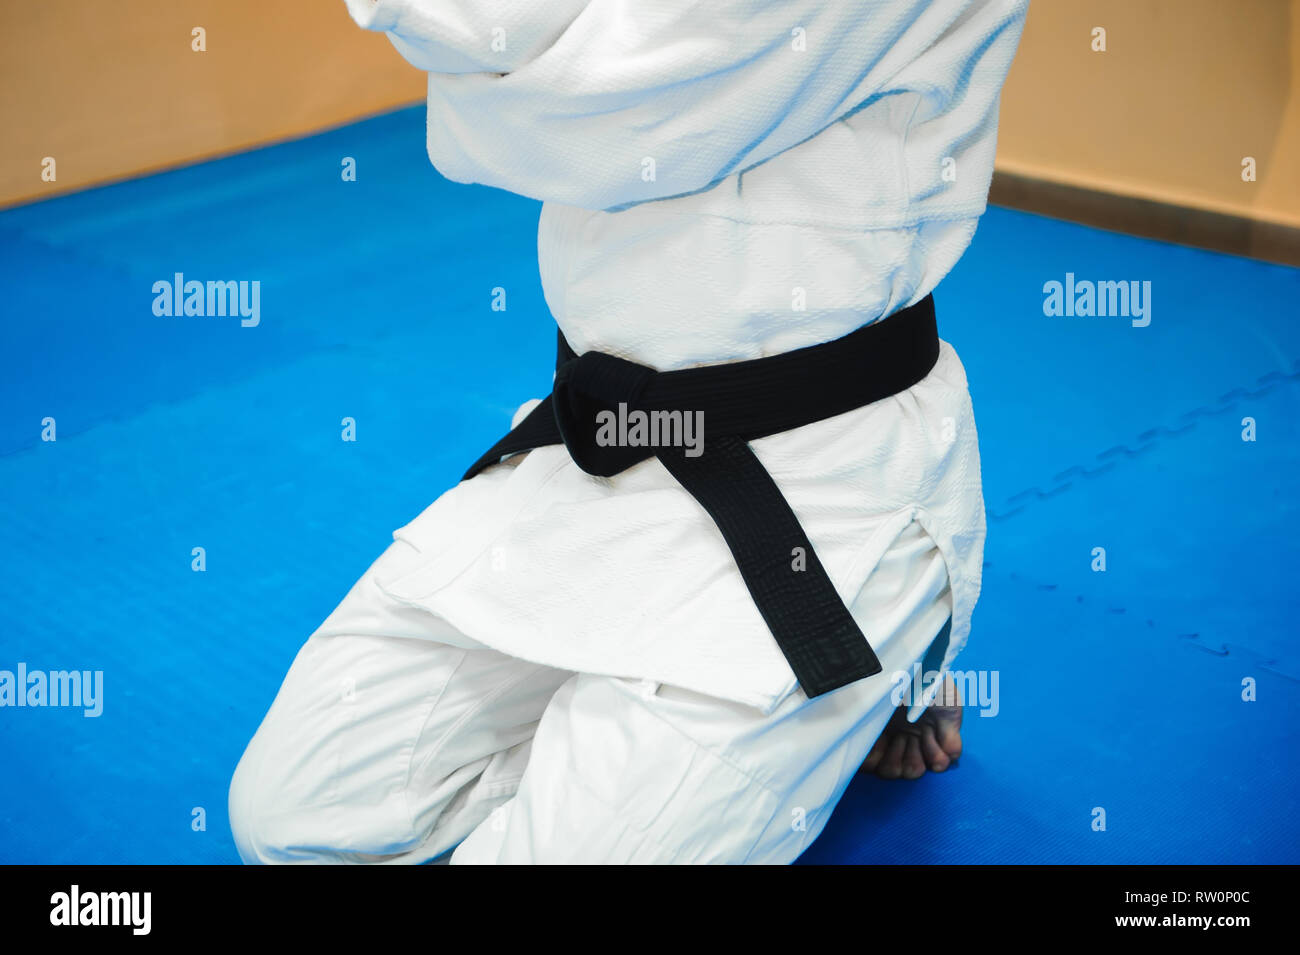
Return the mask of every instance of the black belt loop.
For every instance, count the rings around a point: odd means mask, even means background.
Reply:
[[[508,455],[563,442],[577,465],[589,473],[609,477],[653,455],[712,518],[727,544],[756,606],[807,696],[814,697],[882,671],[880,662],[841,599],[779,487],[749,447],[749,441],[841,414],[904,391],[925,377],[938,359],[939,344],[932,297],[928,296],[916,304],[834,341],[770,357],[663,373],[598,351],[576,356],[561,333],[558,338],[555,390],[465,473],[465,481]],[[693,457],[683,446],[601,445],[596,424],[598,414],[623,414],[629,410],[649,414],[702,414],[702,452]]]

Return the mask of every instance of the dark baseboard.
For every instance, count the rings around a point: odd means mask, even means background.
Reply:
[[[1300,267],[1300,229],[1238,216],[1190,208],[1153,200],[1130,197],[1003,172],[995,172],[989,196],[990,203],[1119,232]]]

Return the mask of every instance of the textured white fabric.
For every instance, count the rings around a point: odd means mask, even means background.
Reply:
[[[400,539],[385,552],[299,652],[272,707],[238,765],[230,790],[229,819],[240,855],[247,863],[421,863],[454,852],[453,863],[724,863],[793,861],[817,835],[891,713],[904,682],[868,679],[810,701],[796,690],[771,714],[652,682],[574,673],[533,664],[489,649],[426,614],[390,600],[376,582],[420,566],[423,555]],[[922,528],[914,524],[892,547],[853,610],[880,620],[876,647],[887,673],[902,673],[923,653],[948,615],[942,559]]]
[[[925,296],[965,251],[984,206],[994,157],[998,95],[1022,26],[1027,0],[877,0],[870,2],[787,0],[488,2],[470,0],[347,0],[360,25],[387,33],[412,64],[429,71],[428,150],[434,165],[450,179],[496,186],[545,201],[539,232],[540,270],[549,308],[576,350],[600,349],[664,369],[750,357],[828,340]],[[797,288],[806,298],[805,309],[795,311]]]
[[[435,166],[450,179],[494,185],[543,200],[538,258],[548,305],[575,350],[599,349],[664,369],[752,358],[831,339],[924,297],[961,257],[984,207],[993,162],[998,94],[1023,23],[1025,0],[895,0],[855,3],[820,0],[712,0],[702,3],[596,0],[540,3],[462,0],[346,0],[359,25],[387,32],[404,56],[429,73],[428,151]],[[389,595],[508,655],[567,670],[653,680],[771,711],[794,690],[794,678],[754,607],[718,530],[655,460],[610,479],[592,479],[553,446],[505,463],[449,491],[397,535],[425,556],[418,566],[380,584]],[[851,602],[890,543],[915,520],[941,548],[952,590],[953,620],[945,667],[965,643],[979,586],[984,528],[976,435],[962,365],[947,344],[936,370],[908,393],[753,445],[783,490],[842,596]],[[861,619],[869,638],[881,622]]]
[[[514,657],[574,671],[649,679],[770,710],[795,688],[795,678],[752,601],[720,532],[697,502],[653,458],[609,479],[594,478],[575,467],[563,447],[547,447],[516,457],[447,492],[395,536],[417,548],[425,558],[397,576],[379,576],[377,583],[391,599],[434,613],[457,630]],[[887,548],[915,520],[931,535],[944,559],[953,596],[953,624],[945,668],[965,643],[980,582],[984,525],[976,432],[961,364],[946,342],[932,374],[908,391],[843,415],[751,443],[788,500],[843,599],[851,604]],[[861,615],[857,620],[869,638],[892,621]]]

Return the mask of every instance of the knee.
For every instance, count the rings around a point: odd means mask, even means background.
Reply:
[[[377,861],[411,851],[419,842],[401,782],[406,772],[383,770],[349,761],[337,737],[337,727],[324,719],[311,728],[298,721],[267,720],[252,739],[232,776],[228,799],[228,819],[239,857],[247,864],[339,864]]]
[[[293,788],[267,757],[267,745],[260,730],[247,748],[232,777],[228,797],[228,810],[230,827],[239,856],[245,864],[268,864],[323,861],[310,847],[318,840],[311,839],[303,829],[311,824],[314,814],[309,807],[294,797]]]
[[[338,727],[328,711],[314,706],[318,683],[311,670],[315,647],[311,640],[301,649],[271,706],[242,755],[232,777],[228,795],[228,820],[238,854],[246,864],[262,864],[319,861],[319,853],[310,847],[322,845],[323,808],[331,786],[331,760],[338,760],[331,737]]]
[[[274,862],[286,847],[275,844],[273,800],[265,787],[259,784],[257,766],[256,738],[247,748],[236,768],[231,781],[228,798],[228,811],[230,827],[239,856],[245,864],[257,864]]]

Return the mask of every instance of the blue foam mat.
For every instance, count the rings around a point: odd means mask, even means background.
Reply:
[[[225,811],[228,777],[299,645],[400,527],[427,504],[501,431],[518,402],[547,390],[553,337],[536,274],[536,203],[498,191],[446,183],[426,164],[422,111],[414,108],[287,144],[0,213],[0,279],[7,294],[0,338],[0,668],[104,670],[104,716],[88,720],[72,709],[0,709],[0,862],[235,862]],[[937,293],[943,333],[965,361],[976,405],[990,521],[984,591],[962,668],[998,672],[998,715],[970,715],[959,769],[910,784],[857,780],[804,862],[1298,862],[1295,752],[1300,680],[1294,620],[1300,406],[1300,272],[991,208],[969,253]],[[153,316],[151,284],[179,272],[196,279],[259,279],[262,323]],[[1043,316],[1042,284],[1071,272],[1081,278],[1152,281],[1152,323]],[[358,182],[340,181],[342,157],[357,159]],[[341,418],[355,418],[359,441],[340,442]],[[207,549],[207,572],[189,570],[193,546]],[[39,440],[44,417],[57,419],[58,442]],[[491,310],[492,288],[507,289],[508,310]],[[1255,418],[1258,441],[1240,441],[1245,416]],[[1091,570],[1093,547],[1106,548],[1106,572]],[[1257,702],[1241,700],[1246,677],[1257,681]],[[194,808],[206,810],[206,830],[191,827]],[[1106,810],[1106,831],[1091,827],[1096,808]]]

